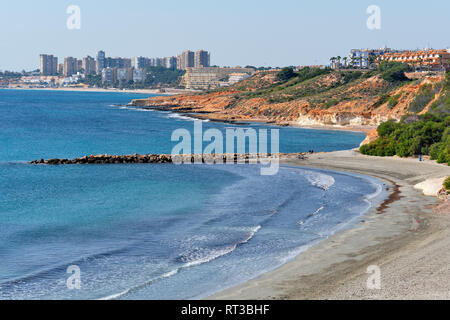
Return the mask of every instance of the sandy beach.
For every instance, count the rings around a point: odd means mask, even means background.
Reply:
[[[365,156],[351,150],[310,155],[307,160],[290,160],[285,163],[292,165],[352,172],[373,176],[386,182],[391,192],[390,196],[383,204],[367,213],[354,228],[340,232],[313,246],[279,268],[254,279],[218,293],[207,299],[450,299],[450,213],[447,206],[438,214],[432,210],[439,202],[438,197],[425,196],[421,191],[414,188],[415,185],[426,180],[450,175],[450,167],[429,161],[420,162],[416,159],[385,158]],[[367,282],[369,275],[366,268],[374,265],[380,268],[381,289],[367,289]]]

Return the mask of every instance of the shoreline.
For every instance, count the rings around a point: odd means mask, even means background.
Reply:
[[[345,229],[314,245],[298,255],[295,259],[272,271],[265,273],[258,277],[212,295],[206,299],[240,300],[280,299],[417,299],[450,298],[450,269],[441,269],[450,263],[450,254],[447,249],[450,244],[450,216],[432,214],[432,207],[439,202],[438,198],[423,195],[419,190],[414,189],[414,185],[427,179],[446,175],[450,175],[450,168],[430,161],[420,163],[414,159],[384,158],[365,156],[353,151],[349,150],[309,155],[307,160],[292,160],[282,162],[290,165],[357,173],[376,178],[388,183],[392,188],[387,199],[362,216],[362,222],[349,229]],[[378,265],[381,271],[381,290],[368,290],[366,284],[369,276],[366,272],[369,265]]]
[[[170,107],[144,106],[134,105],[130,103],[128,106],[138,109],[162,111],[180,115],[194,119],[204,121],[218,122],[223,123],[239,125],[245,125],[249,123],[257,123],[282,127],[286,127],[307,129],[331,131],[343,131],[368,134],[366,133],[377,128],[377,126],[350,125],[346,126],[340,125],[300,125],[293,122],[285,122],[279,123],[274,121],[263,119],[258,119],[254,118],[250,119],[233,117],[229,119],[212,115],[208,113],[198,113],[188,110],[178,109],[174,109]]]
[[[159,92],[159,89],[123,89],[125,90],[117,89],[93,88],[74,88],[70,87],[64,88],[37,88],[17,87],[15,88],[0,88],[0,90],[16,90],[39,91],[49,91],[72,92],[98,92],[121,93],[125,93],[146,94],[150,94],[170,96],[180,94],[184,94],[193,92],[197,91],[192,91],[181,89],[176,89],[172,88],[166,89],[166,92]]]

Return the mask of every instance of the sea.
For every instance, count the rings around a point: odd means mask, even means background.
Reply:
[[[176,113],[139,109],[127,106],[131,99],[149,97],[141,94],[122,93],[21,90],[0,90],[0,299],[196,299],[205,297],[273,270],[296,257],[303,251],[340,230],[355,226],[366,212],[385,196],[385,188],[382,182],[373,178],[355,174],[282,165],[276,175],[262,175],[258,164],[180,164],[137,164],[49,166],[28,164],[32,159],[71,158],[94,154],[127,154],[170,153],[176,143],[170,138],[175,129],[194,130],[194,119]],[[203,130],[218,129],[225,134],[227,128],[279,129],[280,152],[330,151],[356,148],[365,137],[363,133],[273,126],[259,123],[235,124],[202,121]]]

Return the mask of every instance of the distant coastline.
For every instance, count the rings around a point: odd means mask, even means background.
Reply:
[[[192,92],[198,92],[195,91],[180,89],[169,88],[162,92],[158,89],[116,89],[94,88],[75,88],[71,87],[63,88],[41,88],[19,87],[15,87],[13,88],[0,88],[0,90],[26,90],[43,91],[41,90],[48,91],[62,91],[85,92],[105,92],[128,93],[146,94],[165,95],[171,95],[184,94]]]

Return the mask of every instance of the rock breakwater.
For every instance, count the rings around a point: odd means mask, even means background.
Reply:
[[[97,164],[123,164],[150,163],[154,164],[175,163],[249,163],[256,162],[263,159],[274,159],[278,158],[289,159],[304,159],[306,153],[281,153],[276,155],[274,154],[236,154],[194,154],[182,155],[160,154],[149,154],[141,155],[137,154],[129,155],[110,155],[106,154],[102,155],[93,155],[72,159],[62,159],[54,158],[45,160],[43,159],[31,161],[30,164],[39,165],[67,165],[82,164],[86,165]]]

